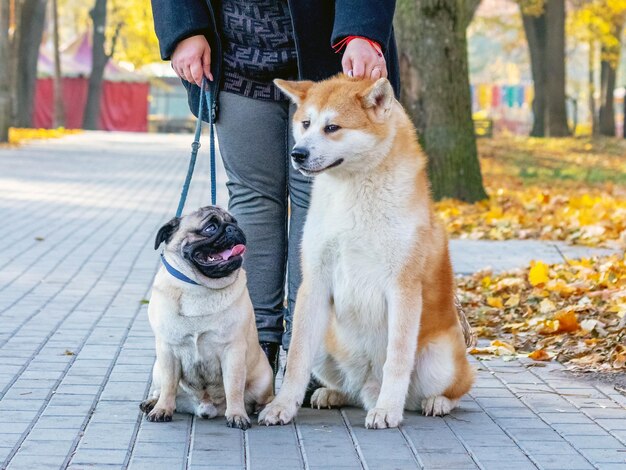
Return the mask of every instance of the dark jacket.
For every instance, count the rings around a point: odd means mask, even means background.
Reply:
[[[341,60],[343,55],[335,53],[331,46],[346,36],[364,36],[381,44],[386,61],[389,77],[397,96],[399,96],[399,67],[392,23],[396,0],[288,0],[293,24],[298,63],[299,78],[303,80],[322,80],[342,71]],[[211,47],[211,67],[215,82],[213,86],[213,110],[215,118],[217,113],[217,98],[221,76],[221,51],[219,23],[219,0],[152,0],[153,13],[156,33],[159,40],[161,55],[164,60],[169,60],[177,44],[182,40],[198,34],[205,35]],[[183,80],[188,92],[190,110],[197,115],[200,88]],[[202,118],[208,121],[208,113]]]

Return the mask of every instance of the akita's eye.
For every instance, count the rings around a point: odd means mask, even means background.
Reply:
[[[309,128],[310,124],[310,121],[308,120],[304,120],[306,121],[302,121],[302,125],[305,130]]]
[[[334,124],[330,124],[330,125],[325,126],[324,131],[325,133],[330,134],[328,133],[333,133],[337,131],[342,128],[339,126]]]

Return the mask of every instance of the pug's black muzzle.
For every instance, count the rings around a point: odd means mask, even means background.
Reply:
[[[246,245],[246,237],[237,225],[229,223],[223,223],[214,235],[206,237],[202,240],[186,245],[183,250],[183,256],[205,276],[211,278],[222,278],[231,274],[235,271],[241,268],[243,261],[243,253],[240,253],[241,247]]]

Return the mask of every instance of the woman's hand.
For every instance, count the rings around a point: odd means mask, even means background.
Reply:
[[[210,67],[211,63],[211,49],[204,35],[196,35],[183,40],[179,42],[171,58],[171,65],[178,76],[187,81],[201,86],[203,76],[206,76],[209,80],[213,80]]]
[[[370,78],[375,80],[382,77],[387,77],[387,70],[385,60],[383,56],[370,42],[365,39],[359,38],[354,38],[347,45],[344,52],[342,62],[343,72],[349,76]]]

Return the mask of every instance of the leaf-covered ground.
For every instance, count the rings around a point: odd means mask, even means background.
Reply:
[[[472,354],[512,356],[528,355],[537,361],[557,360],[575,370],[626,373],[626,259],[624,255],[626,244],[626,141],[622,139],[538,139],[510,137],[479,140],[482,169],[490,200],[476,204],[465,204],[449,200],[438,203],[438,209],[453,237],[481,239],[538,239],[561,240],[573,243],[617,248],[619,255],[581,260],[565,260],[559,264],[549,266],[538,260],[526,268],[496,275],[486,272],[459,279],[459,298],[479,338],[490,339],[490,346],[473,349]]]
[[[501,240],[508,239],[539,239],[562,240],[578,244],[617,247],[626,247],[626,140],[577,138],[559,139],[508,138],[478,139],[484,182],[491,199],[475,204],[465,204],[450,200],[439,202],[436,206],[452,237]]]
[[[40,129],[18,128],[9,128],[9,140],[8,144],[0,144],[1,145],[10,145],[8,146],[18,145],[27,141],[32,140],[58,138],[68,135],[83,132],[80,130],[73,130],[61,128],[53,129]]]
[[[623,254],[608,257],[565,261],[561,264],[547,265],[538,260],[526,268],[497,275],[484,272],[460,279],[458,284],[460,300],[478,337],[492,339],[490,347],[472,349],[473,354],[491,354],[507,356],[528,355],[535,360],[542,361],[555,359],[575,369],[599,371],[626,371],[626,259]]]

